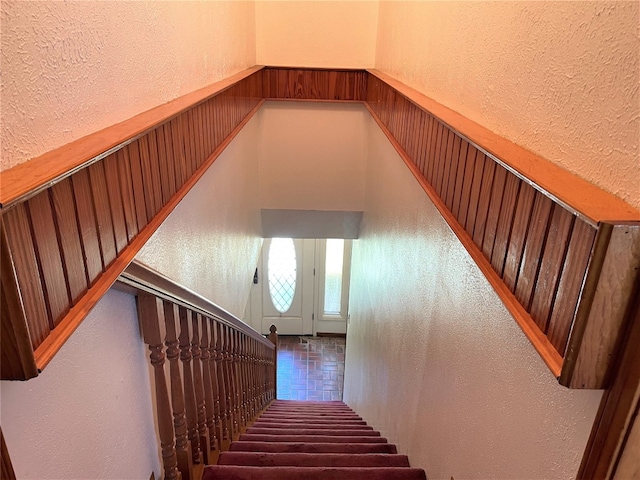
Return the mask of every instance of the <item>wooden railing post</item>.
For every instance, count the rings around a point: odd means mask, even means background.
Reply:
[[[172,412],[164,369],[165,355],[160,326],[161,322],[164,323],[164,312],[161,298],[144,293],[140,293],[137,304],[139,320],[141,324],[144,342],[148,345],[151,352],[150,357],[154,373],[158,426],[161,444],[161,449],[164,472],[164,478],[173,480],[182,478],[181,474],[177,467],[177,458],[175,446]]]
[[[277,328],[273,323],[270,327],[269,340],[274,344],[273,369],[274,369],[273,376],[273,395],[272,399],[277,398],[277,361],[278,343],[278,339]]]
[[[194,478],[193,471],[193,461],[191,447],[187,434],[187,423],[185,409],[185,404],[179,362],[180,353],[179,344],[176,332],[176,319],[178,316],[178,306],[168,301],[163,301],[166,331],[167,360],[169,360],[170,370],[171,392],[171,403],[172,403],[178,467],[182,475],[183,480],[191,480]]]

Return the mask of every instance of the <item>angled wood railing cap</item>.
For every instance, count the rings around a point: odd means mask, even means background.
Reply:
[[[0,180],[2,187],[0,191],[0,208],[5,209],[20,201],[36,194],[91,163],[107,156],[151,129],[212,96],[220,93],[265,67],[263,66],[254,66],[195,91],[182,96],[99,131],[92,133],[28,161],[0,173]]]
[[[492,132],[486,128],[441,104],[394,78],[376,69],[368,69],[370,73],[390,86],[423,109],[437,117],[462,136],[489,155],[500,164],[534,187],[575,213],[583,217],[595,226],[601,222],[617,223],[626,222],[640,222],[640,211],[619,198],[611,194],[534,153]]]

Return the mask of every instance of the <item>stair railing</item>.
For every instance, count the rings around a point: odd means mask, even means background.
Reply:
[[[268,339],[231,314],[200,296],[141,264],[133,262],[119,278],[119,284],[134,288],[143,340],[149,347],[154,380],[156,411],[162,461],[165,480],[192,480],[201,478],[204,465],[216,463],[219,453],[228,449],[230,445],[275,398],[276,360],[277,333],[274,326]]]

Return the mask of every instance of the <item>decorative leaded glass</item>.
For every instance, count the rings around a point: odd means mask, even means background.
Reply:
[[[274,238],[271,242],[268,255],[268,278],[269,290],[272,302],[277,311],[284,313],[288,311],[292,304],[296,288],[297,268],[296,253],[294,243],[291,238]]]

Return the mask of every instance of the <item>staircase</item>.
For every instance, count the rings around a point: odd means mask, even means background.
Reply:
[[[411,468],[406,455],[398,455],[395,445],[390,444],[343,402],[315,402],[276,400],[270,406],[237,441],[231,443],[229,451],[221,453],[217,465],[205,467],[203,480],[396,480],[427,480],[423,469]]]

